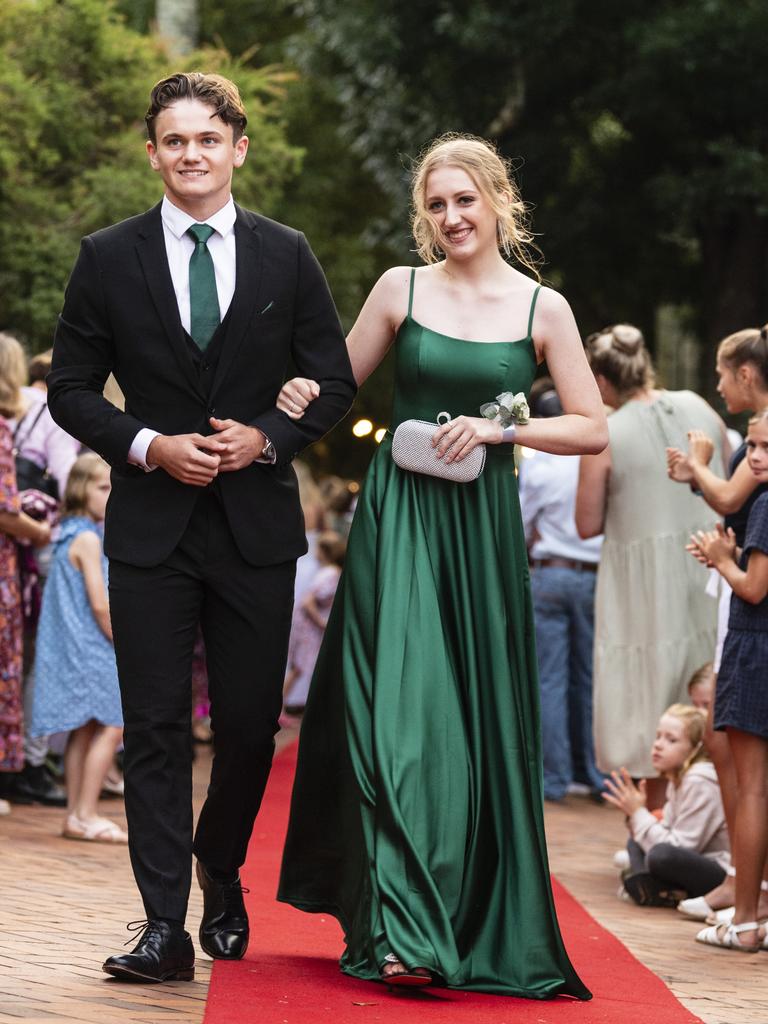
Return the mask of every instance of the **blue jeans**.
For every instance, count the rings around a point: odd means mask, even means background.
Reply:
[[[602,789],[603,777],[595,764],[592,728],[592,659],[596,573],[572,568],[542,567],[530,571],[539,667],[545,798],[557,800],[563,798],[572,782],[584,783],[594,790]]]

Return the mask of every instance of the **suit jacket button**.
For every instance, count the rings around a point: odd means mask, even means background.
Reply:
[[[209,407],[208,408],[208,412],[210,415],[214,415],[215,413],[215,407],[211,406]]]

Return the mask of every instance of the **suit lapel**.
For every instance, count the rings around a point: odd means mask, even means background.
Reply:
[[[149,292],[161,323],[181,367],[195,391],[204,397],[194,365],[184,336],[166,253],[161,214],[161,203],[145,214],[139,230],[139,239],[136,248]]]
[[[262,271],[262,239],[254,216],[236,205],[235,239],[236,249],[236,272],[235,289],[229,314],[229,320],[210,396],[214,398],[224,379],[243,340],[256,308]]]

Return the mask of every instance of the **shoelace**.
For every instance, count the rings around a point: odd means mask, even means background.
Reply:
[[[133,942],[139,942],[143,940],[147,940],[147,942],[153,937],[160,939],[162,935],[158,922],[148,919],[140,920],[129,922],[126,927],[128,931],[132,933],[123,945],[128,945]]]
[[[223,888],[222,895],[226,911],[241,910],[242,895],[250,893],[250,889],[241,885],[239,879],[227,885]]]

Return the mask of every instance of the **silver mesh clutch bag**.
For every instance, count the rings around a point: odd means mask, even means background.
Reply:
[[[440,412],[434,422],[411,419],[402,422],[394,432],[391,452],[394,462],[401,468],[408,471],[437,477],[456,482],[470,482],[478,478],[483,471],[486,455],[486,447],[483,443],[479,445],[460,461],[446,464],[444,459],[439,459],[431,442],[437,425],[450,421],[450,413]]]

